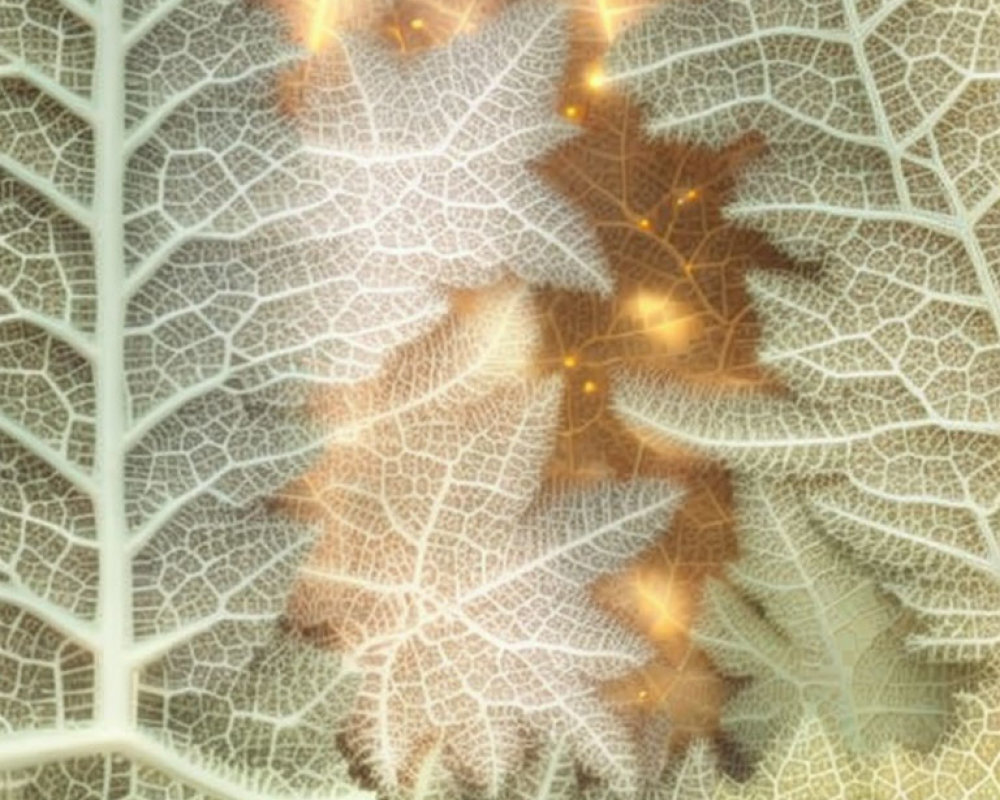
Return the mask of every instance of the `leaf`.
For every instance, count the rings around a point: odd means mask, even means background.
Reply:
[[[286,385],[302,352],[372,347],[371,334],[290,322],[287,302],[310,293],[320,300],[338,297],[323,284],[352,283],[350,272],[322,262],[313,277],[291,270],[277,280],[274,269],[309,252],[309,238],[296,223],[297,207],[285,190],[294,177],[294,134],[274,112],[273,77],[293,56],[277,41],[271,17],[231,5],[196,0],[168,5],[36,3],[5,15],[0,146],[4,300],[0,500],[0,649],[4,679],[0,699],[0,775],[26,797],[103,797],[112,785],[117,796],[264,797],[360,796],[317,734],[337,723],[337,705],[328,695],[349,690],[334,659],[317,663],[307,648],[276,630],[293,569],[309,547],[309,531],[266,514],[260,500],[304,465],[305,429]],[[260,648],[274,648],[286,673],[308,668],[314,678],[269,698],[252,664]],[[373,367],[347,358],[330,365],[344,382]],[[336,300],[350,314],[349,293]]]
[[[332,222],[350,229],[370,257],[367,269],[455,287],[474,288],[493,284],[508,270],[529,282],[603,291],[611,287],[592,235],[579,215],[524,166],[574,134],[572,126],[558,119],[552,107],[566,52],[565,12],[558,3],[531,0],[515,4],[472,37],[457,37],[449,47],[404,60],[373,38],[351,37],[317,61],[297,115],[309,153],[315,160],[328,191],[339,196]]]
[[[994,674],[976,693],[964,693],[959,698],[959,720],[940,747],[930,754],[918,754],[895,748],[888,758],[877,763],[873,782],[886,799],[900,797],[924,800],[946,800],[953,797],[965,797],[976,800],[995,796],[1000,789],[997,766],[1000,761],[1000,721],[997,717],[997,710],[1000,706],[1000,687]]]
[[[739,469],[796,474],[818,520],[875,570],[880,582],[923,618],[923,628],[911,641],[943,658],[992,658],[1000,640],[997,495],[1000,350],[1000,274],[997,269],[997,176],[996,47],[997,11],[955,2],[931,6],[915,0],[876,7],[850,1],[828,7],[712,0],[705,3],[670,3],[622,42],[608,65],[609,80],[625,83],[650,107],[650,129],[661,134],[721,144],[756,128],[768,134],[769,152],[748,170],[730,210],[733,217],[766,233],[787,253],[807,263],[794,275],[754,273],[750,286],[764,330],[762,358],[789,388],[786,397],[772,397],[670,388],[654,397],[649,386],[634,384],[621,390],[620,410],[637,425],[726,458]]]
[[[666,778],[659,797],[681,800],[781,800],[820,797],[836,800],[952,800],[957,797],[979,800],[995,796],[997,789],[996,767],[1000,753],[1000,732],[995,717],[1000,698],[994,676],[978,692],[962,694],[959,703],[959,723],[951,728],[943,744],[931,754],[921,754],[896,746],[879,755],[850,753],[815,714],[809,713],[798,725],[785,731],[768,752],[764,762],[751,780],[741,783],[718,774],[715,755],[705,743],[696,746]]]
[[[525,162],[565,135],[554,113],[517,116],[519,106],[547,97],[549,75],[560,68],[563,48],[559,14],[543,3],[524,4],[475,43],[442,55],[423,77],[462,89],[460,107],[426,109],[416,140],[383,112],[365,128],[361,99],[378,91],[409,96],[415,73],[366,44],[348,45],[357,71],[328,67],[340,83],[316,87],[310,102],[340,98],[344,106],[310,110],[299,122],[281,114],[281,73],[299,63],[276,18],[254,4],[216,0],[39,0],[0,12],[0,370],[0,787],[27,797],[61,797],[318,798],[363,797],[332,748],[340,716],[357,688],[333,654],[316,652],[280,624],[295,571],[312,544],[313,528],[275,512],[269,498],[308,468],[330,438],[350,436],[350,429],[323,430],[310,407],[318,386],[335,391],[377,374],[389,352],[431,328],[446,313],[445,287],[483,284],[522,260],[547,281],[603,285],[602,267],[581,223],[527,172]],[[467,251],[457,237],[481,224],[485,238]],[[448,130],[432,127],[449,110],[466,119]]]
[[[637,784],[637,757],[626,727],[599,698],[596,684],[641,664],[647,653],[639,641],[589,601],[585,586],[603,573],[617,569],[649,544],[676,501],[676,493],[659,480],[607,485],[539,497],[542,467],[550,452],[560,393],[559,382],[518,376],[518,360],[501,357],[512,332],[531,328],[530,305],[524,294],[501,295],[494,307],[449,324],[399,357],[365,396],[354,440],[336,443],[313,472],[286,492],[288,505],[324,519],[325,533],[304,567],[287,613],[299,629],[336,648],[361,676],[360,688],[342,741],[356,763],[363,764],[386,790],[417,784],[423,761],[432,750],[454,782],[479,796],[498,796],[542,737],[567,736],[575,758],[589,770],[625,791]],[[515,366],[500,382],[490,379],[504,363]]]
[[[914,748],[931,748],[951,716],[951,696],[962,676],[947,665],[934,664],[906,652],[903,643],[913,617],[895,605],[812,525],[792,486],[778,486],[768,481],[745,478],[738,480],[736,503],[741,512],[740,558],[727,570],[733,583],[711,582],[694,631],[694,640],[704,647],[724,674],[750,680],[726,706],[721,724],[750,755],[759,755],[788,723],[814,712],[835,730],[846,747],[856,752],[869,752],[892,740]]]
[[[786,731],[748,782],[740,783],[728,777],[720,777],[714,755],[705,744],[692,749],[681,765],[667,778],[661,796],[673,800],[795,800],[822,796],[831,800],[877,800],[888,796],[879,794],[871,779],[871,772],[861,758],[851,756],[836,736],[831,735],[817,715],[809,714],[797,726]]]

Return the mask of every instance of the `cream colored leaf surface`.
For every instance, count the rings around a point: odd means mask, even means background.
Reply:
[[[726,703],[721,726],[738,742],[743,753],[757,757],[789,722],[812,712],[821,715],[851,751],[870,752],[893,740],[915,748],[932,746],[951,718],[951,696],[962,674],[905,651],[904,638],[913,625],[912,616],[892,602],[812,525],[794,487],[744,477],[737,483],[735,500],[741,512],[740,559],[727,569],[732,583],[714,582],[707,591],[693,635],[725,674],[749,682]]]
[[[762,357],[790,390],[783,398],[669,386],[661,392],[638,382],[620,392],[619,408],[634,423],[664,437],[723,455],[737,468],[792,475],[827,532],[848,544],[925,624],[913,641],[945,657],[979,658],[996,652],[1000,639],[1000,379],[1000,208],[997,92],[1000,63],[1000,11],[990,3],[899,0],[883,3],[712,0],[668,3],[619,43],[607,72],[648,104],[651,131],[720,144],[755,129],[768,137],[768,154],[749,168],[729,210],[733,217],[770,235],[773,242],[806,265],[796,274],[755,273],[749,277],[753,301],[763,323]]]
[[[818,798],[833,800],[888,800],[888,796],[874,790],[870,764],[849,754],[836,735],[830,733],[818,716],[810,713],[797,726],[787,730],[772,746],[750,780],[742,783],[720,773],[716,757],[706,742],[694,747],[680,764],[676,765],[666,777],[659,798],[674,800],[811,800]]]
[[[573,213],[550,197],[524,163],[565,135],[555,113],[521,114],[532,103],[544,108],[564,53],[559,13],[544,3],[525,4],[475,43],[412,69],[361,43],[347,48],[355,57],[311,97],[345,101],[297,122],[283,113],[281,75],[300,61],[278,17],[258,3],[201,0],[30,0],[0,7],[0,524],[0,790],[26,798],[178,797],[251,800],[363,797],[332,745],[340,714],[357,689],[331,653],[316,653],[279,626],[295,570],[310,548],[313,529],[276,513],[266,500],[308,468],[331,434],[310,415],[317,386],[342,387],[373,376],[397,347],[431,328],[445,314],[444,286],[483,284],[521,261],[537,276],[574,285],[602,285],[600,261]],[[482,224],[480,244],[464,235]],[[428,109],[427,92],[445,105]]]
[[[872,785],[877,797],[889,800],[899,797],[908,800],[950,800],[955,797],[964,800],[986,800],[1000,795],[1000,686],[994,677],[976,694],[963,694],[959,701],[959,721],[939,748],[927,755],[909,753],[898,748],[877,764]]]
[[[836,800],[990,800],[1000,792],[1000,725],[997,718],[1000,696],[995,679],[991,679],[977,693],[960,695],[959,718],[935,752],[924,755],[896,746],[880,755],[850,753],[815,713],[808,713],[798,725],[785,731],[770,748],[751,780],[742,783],[720,774],[715,754],[707,743],[700,743],[666,775],[659,797],[675,800],[811,800],[817,798]]]
[[[637,784],[638,759],[630,732],[598,695],[597,683],[640,665],[648,655],[638,638],[599,610],[587,595],[587,585],[603,573],[617,569],[651,543],[677,500],[676,492],[656,480],[539,495],[543,466],[551,450],[561,391],[559,381],[524,378],[523,366],[503,355],[510,330],[532,323],[526,296],[514,294],[404,353],[374,388],[365,415],[370,424],[330,447],[324,463],[286,493],[288,502],[323,520],[324,534],[304,566],[287,614],[318,641],[336,648],[360,675],[360,687],[342,742],[354,760],[367,766],[386,790],[420,785],[429,751],[456,785],[479,796],[499,796],[546,736],[564,736],[576,762],[624,790]],[[518,368],[494,385],[466,377],[458,386],[447,375],[499,374],[512,363]],[[451,384],[457,390],[436,394],[430,387]]]
[[[583,217],[527,168],[527,164],[574,134],[574,127],[556,115],[555,104],[567,49],[567,13],[562,3],[528,0],[515,4],[475,34],[454,39],[448,47],[405,58],[374,38],[350,37],[315,64],[298,113],[309,155],[316,160],[325,187],[333,196],[327,222],[350,229],[372,258],[369,269],[402,273],[418,281],[472,288],[491,283],[507,270],[533,283],[606,291],[611,287],[596,241]]]

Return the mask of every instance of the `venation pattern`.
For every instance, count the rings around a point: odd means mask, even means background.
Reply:
[[[12,798],[245,798],[361,796],[332,747],[332,735],[357,686],[333,655],[304,646],[280,621],[295,568],[309,550],[313,529],[271,509],[267,498],[306,469],[332,435],[308,415],[315,387],[341,387],[375,375],[393,349],[430,328],[446,312],[445,288],[484,285],[512,268],[533,279],[601,290],[609,285],[595,245],[579,216],[544,187],[525,164],[570,134],[551,109],[552,86],[564,58],[564,15],[554,3],[524,2],[475,37],[419,63],[401,64],[363,38],[348,38],[316,67],[297,119],[284,112],[280,76],[301,58],[277,17],[255,2],[212,0],[1,0],[0,16],[0,795]]]

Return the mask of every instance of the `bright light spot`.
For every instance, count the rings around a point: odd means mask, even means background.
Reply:
[[[578,365],[578,358],[574,355],[566,355],[563,360],[563,365],[565,368],[572,369]]]
[[[690,202],[694,202],[699,198],[700,194],[697,189],[692,188],[686,191],[681,197],[676,200],[676,205],[680,206]]]
[[[632,579],[631,584],[643,632],[653,640],[663,640],[685,632],[690,614],[690,599],[680,589],[667,570],[644,569]]]
[[[606,84],[606,78],[600,67],[594,67],[588,71],[586,79],[587,86],[592,90],[596,91],[601,89]]]
[[[310,53],[317,53],[323,49],[329,39],[331,29],[336,19],[337,5],[337,0],[314,0],[314,2],[306,4],[312,6],[308,24],[306,39],[306,46]]]
[[[611,10],[608,5],[608,0],[597,0],[597,9],[603,31],[608,42],[612,41],[614,34],[614,28]]]
[[[631,299],[628,305],[629,312],[643,333],[666,346],[668,350],[680,351],[687,347],[697,328],[697,321],[684,305],[672,300],[667,296],[643,290],[639,290]]]
[[[580,109],[575,105],[569,105],[564,108],[564,115],[571,119],[575,119],[579,117]]]
[[[598,388],[597,383],[591,380],[588,380],[583,383],[582,390],[584,394],[594,394]]]
[[[415,18],[410,21],[410,26],[412,30],[418,31],[423,30],[426,26],[425,21],[420,18]]]
[[[645,689],[641,689],[637,694],[638,699],[641,701],[646,701],[649,697],[649,691]]]
[[[651,229],[652,223],[650,219],[643,217],[638,222],[638,227],[643,230],[647,231]]]

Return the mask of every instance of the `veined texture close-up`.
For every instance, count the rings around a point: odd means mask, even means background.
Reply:
[[[997,800],[1000,796],[1000,2],[996,0],[0,0],[0,800]]]

